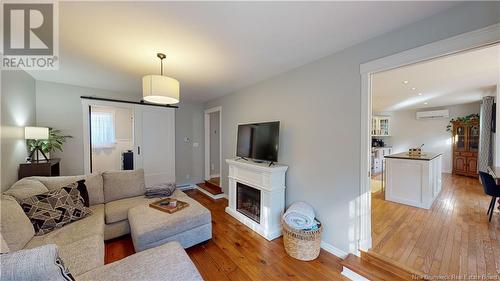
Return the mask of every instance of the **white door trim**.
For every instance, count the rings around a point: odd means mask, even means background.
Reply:
[[[204,110],[205,138],[205,166],[204,179],[209,180],[211,175],[210,168],[210,113],[219,112],[219,155],[219,172],[221,175],[222,167],[222,137],[221,139],[222,133],[221,129],[222,127],[222,106],[214,107]]]
[[[371,61],[360,65],[361,83],[361,148],[360,182],[359,195],[356,201],[356,233],[358,242],[354,253],[360,255],[359,250],[366,251],[372,247],[371,230],[371,213],[370,178],[371,121],[372,96],[371,93],[371,75],[375,73],[411,64],[441,57],[460,52],[494,44],[500,42],[500,24],[496,24],[477,30],[465,33],[446,39],[438,41],[396,54]],[[495,145],[500,148],[500,138],[497,138]],[[497,124],[500,119],[500,115],[497,115]]]
[[[132,110],[132,114],[134,111],[134,105],[132,104],[123,103],[97,100],[81,99],[82,108],[83,126],[83,150],[84,154],[83,156],[84,174],[91,174],[91,166],[90,168],[91,162],[90,155],[91,151],[90,144],[90,137],[89,130],[90,126],[89,119],[89,106],[103,106],[124,108],[128,108]],[[135,142],[135,137],[134,140],[134,155],[136,155],[135,150],[136,145]]]

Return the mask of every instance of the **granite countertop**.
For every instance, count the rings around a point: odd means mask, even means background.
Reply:
[[[409,156],[408,152],[404,152],[402,153],[393,154],[389,155],[386,155],[385,158],[405,159],[414,160],[418,160],[429,161],[443,154],[439,153],[435,153],[423,152],[421,156]]]

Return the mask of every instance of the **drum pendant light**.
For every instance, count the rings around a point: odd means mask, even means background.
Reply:
[[[179,103],[180,99],[180,86],[179,81],[171,77],[163,76],[163,61],[166,57],[166,55],[162,53],[158,53],[157,56],[160,60],[161,64],[161,68],[160,75],[147,75],[143,77],[143,99],[148,102],[159,104],[174,104]]]

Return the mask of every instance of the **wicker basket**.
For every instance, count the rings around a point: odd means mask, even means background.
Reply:
[[[322,227],[321,222],[318,229],[310,231],[298,230],[291,227],[282,220],[283,239],[284,243],[285,250],[287,254],[296,259],[307,261],[314,260],[319,256],[320,250]]]

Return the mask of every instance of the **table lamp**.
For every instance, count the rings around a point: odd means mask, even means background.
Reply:
[[[49,128],[45,127],[25,127],[25,139],[28,140],[45,140],[49,138]],[[44,156],[45,160],[49,161],[48,160],[48,159],[42,150],[41,146],[39,142],[35,142],[36,144],[35,148],[31,152],[29,157],[33,160],[33,154],[36,153],[36,161],[38,161],[38,153],[35,152],[39,151]]]

